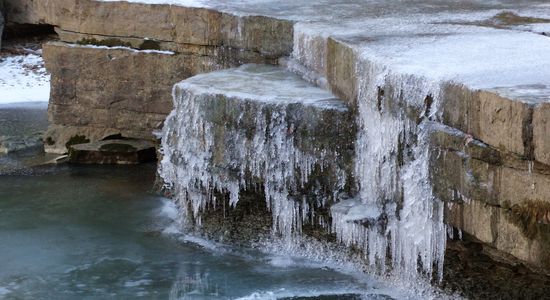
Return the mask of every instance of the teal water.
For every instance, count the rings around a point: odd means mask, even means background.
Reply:
[[[389,292],[369,278],[343,273],[323,265],[299,259],[269,255],[242,249],[235,249],[196,239],[200,243],[192,243],[163,232],[172,226],[174,210],[169,201],[158,196],[151,191],[155,169],[155,165],[114,167],[88,167],[64,165],[40,168],[22,175],[0,175],[0,298],[11,299],[232,299],[243,297],[250,299],[273,299],[285,296],[310,296],[323,294],[361,293],[373,299]]]

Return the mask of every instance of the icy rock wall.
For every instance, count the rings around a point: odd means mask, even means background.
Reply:
[[[357,100],[359,129],[356,143],[355,178],[359,191],[355,205],[350,205],[350,209],[342,210],[337,204],[332,210],[332,228],[342,242],[362,249],[370,264],[383,272],[388,265],[395,272],[405,276],[415,277],[419,273],[442,275],[446,236],[443,220],[443,203],[433,196],[429,168],[430,154],[428,122],[435,118],[439,99],[439,86],[423,78],[393,73],[381,65],[375,62],[367,55],[363,55],[357,64],[358,84],[358,96]]]
[[[311,87],[296,76],[271,67],[248,66],[232,71],[222,71],[198,77],[195,81],[184,81],[174,88],[174,109],[165,122],[163,141],[163,159],[160,165],[160,175],[174,194],[188,219],[200,226],[202,213],[224,195],[228,195],[230,205],[234,207],[239,203],[240,190],[257,189],[262,190],[268,207],[272,211],[273,231],[286,237],[301,233],[302,225],[307,223],[328,224],[328,219],[316,214],[316,210],[325,208],[350,187],[349,180],[352,165],[353,139],[355,132],[353,119],[345,105],[326,92]],[[270,87],[261,73],[268,77],[275,73],[274,80],[288,91],[280,90],[274,92],[290,93],[289,97],[268,96],[261,91],[262,87]],[[197,82],[208,85],[225,78],[224,82],[243,82],[243,87],[222,87],[215,91],[198,87]],[[254,89],[260,89],[256,95],[239,93],[240,89],[249,93]]]
[[[356,115],[358,128],[355,144],[355,157],[354,178],[357,194],[351,199],[343,199],[331,208],[332,223],[331,228],[341,243],[360,249],[368,263],[375,270],[384,273],[390,270],[405,277],[417,277],[420,273],[442,277],[446,237],[444,221],[444,204],[432,194],[430,163],[432,157],[430,140],[431,124],[439,119],[442,93],[439,81],[407,74],[392,72],[391,68],[366,46],[353,48],[330,39],[327,31],[310,24],[297,24],[295,28],[295,44],[293,56],[298,63],[327,77],[329,87],[346,98],[357,111]],[[336,34],[344,35],[354,34],[348,30],[339,30]]]

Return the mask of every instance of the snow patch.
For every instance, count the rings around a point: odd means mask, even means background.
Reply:
[[[162,50],[151,50],[149,49],[145,50],[141,50],[128,47],[120,46],[116,46],[112,47],[108,46],[88,45],[71,44],[67,44],[68,47],[75,48],[83,48],[98,49],[119,50],[125,50],[138,53],[147,53],[156,54],[173,55],[176,53],[172,51]]]
[[[0,104],[31,102],[46,102],[49,100],[50,88],[50,76],[47,72],[44,66],[44,62],[41,56],[34,54],[20,55],[0,58]]]

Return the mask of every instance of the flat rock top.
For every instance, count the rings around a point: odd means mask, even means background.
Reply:
[[[202,74],[186,79],[178,84],[179,88],[190,91],[194,94],[222,95],[228,98],[236,98],[246,100],[279,103],[300,103],[306,105],[311,105],[324,108],[347,110],[345,103],[335,98],[330,92],[319,88],[307,82],[298,76],[280,67],[262,65],[248,64],[237,68]]]

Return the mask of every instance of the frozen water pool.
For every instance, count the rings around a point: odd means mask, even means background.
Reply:
[[[0,278],[0,299],[103,299],[113,297],[119,299],[231,299],[243,297],[255,299],[274,299],[284,297],[358,293],[372,298],[388,295],[394,298],[402,298],[404,294],[395,289],[386,288],[369,277],[343,273],[326,266],[302,259],[264,254],[212,244],[198,239],[191,239],[179,234],[168,234],[176,210],[167,201],[150,192],[154,177],[154,165],[123,167],[85,167],[63,166],[37,169],[29,176],[14,176],[0,175]]]

